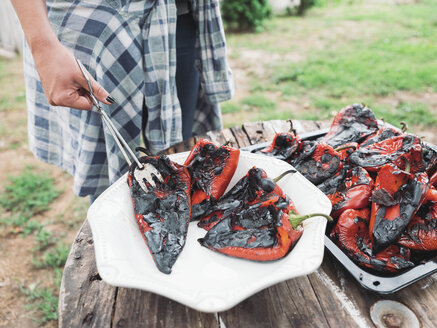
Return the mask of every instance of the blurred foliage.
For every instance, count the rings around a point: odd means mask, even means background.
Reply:
[[[221,2],[221,9],[222,17],[228,29],[243,31],[258,31],[262,30],[264,21],[272,17],[272,9],[268,0],[226,0]]]

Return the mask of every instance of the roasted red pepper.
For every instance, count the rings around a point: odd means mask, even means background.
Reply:
[[[412,173],[422,172],[425,168],[425,164],[422,157],[422,144],[420,138],[410,134],[403,134],[405,135],[396,136],[371,145],[366,147],[362,147],[358,150],[352,153],[349,158],[352,164],[362,167],[371,172],[377,172],[384,164],[393,163],[403,169],[405,166],[407,161],[410,165]]]
[[[345,253],[355,262],[360,266],[383,272],[393,272],[414,266],[414,263],[410,262],[410,253],[407,248],[391,245],[382,251],[375,254],[372,251],[372,245],[369,236],[368,228],[370,213],[369,209],[365,208],[360,210],[349,209],[341,214],[336,225],[332,231],[330,236]]]
[[[356,167],[350,170],[349,170],[344,180],[340,185],[336,192],[328,196],[332,204],[332,208],[331,217],[337,218],[343,212],[348,209],[361,209],[367,207],[369,204],[369,200],[374,186],[374,182],[366,170],[360,167]]]
[[[201,209],[202,215],[198,225],[204,229],[209,230],[220,221],[228,217],[233,213],[244,208],[253,203],[262,202],[272,199],[277,199],[283,195],[283,190],[275,183],[285,175],[296,171],[293,170],[284,172],[285,173],[274,179],[269,178],[263,169],[254,167],[248,171],[248,173],[235,184],[233,188],[229,191],[220,199],[216,202],[211,202],[203,204],[204,208]],[[292,201],[288,202],[292,205]]]
[[[341,158],[341,154],[335,151],[333,147],[324,142],[304,141],[301,151],[295,154],[295,158],[290,162],[301,174],[311,182],[316,185],[320,184],[327,179],[333,177],[341,170],[343,165],[340,159]]]
[[[288,132],[290,133],[279,133],[275,135],[274,139],[271,144],[267,147],[263,149],[256,151],[256,153],[259,153],[274,157],[285,161],[289,161],[292,157],[293,154],[301,148],[302,141],[300,137],[293,134],[294,133]]]
[[[429,187],[425,197],[425,203],[428,202],[437,202],[437,189],[429,183]]]
[[[359,149],[360,147],[361,146],[357,143],[355,142],[351,142],[342,146],[335,148],[335,152],[336,150],[340,155],[340,159],[343,163],[348,161],[349,156],[355,151]]]
[[[302,216],[297,216],[293,210],[290,216],[286,214],[289,207],[289,203],[288,198],[283,196],[275,200],[271,199],[265,202],[252,204],[248,208],[238,212],[216,224],[203,238],[199,239],[201,245],[209,248],[214,251],[222,253],[231,256],[257,261],[270,261],[279,259],[287,255],[297,242],[303,233],[303,228],[298,226],[304,219],[321,214]],[[291,221],[296,225],[293,228]]]
[[[388,127],[382,127],[376,132],[368,137],[362,142],[360,144],[361,147],[366,147],[384,140],[389,139],[395,136],[398,136],[403,134],[403,132],[397,129]]]
[[[434,182],[431,184],[435,185],[436,182],[437,184],[437,146],[426,143],[423,143],[423,159],[425,163],[425,170],[430,177],[435,177],[435,184],[433,178],[429,178]]]
[[[335,148],[350,142],[356,142],[360,143],[364,139],[378,130],[378,124],[375,116],[372,110],[364,105],[360,104],[354,104],[344,108],[336,115],[328,132],[322,140]]]
[[[430,178],[429,182],[430,186],[432,186],[437,187],[437,170]]]
[[[135,216],[141,233],[158,268],[161,272],[169,274],[177,258],[184,247],[191,213],[191,206],[190,195],[191,189],[190,176],[186,168],[173,162],[166,156],[157,156],[155,157],[141,157],[140,162],[146,165],[142,170],[148,170],[148,165],[152,165],[161,174],[163,181],[153,177],[155,185],[146,180],[138,181],[138,168],[135,162],[131,165],[128,176],[128,182],[134,207]]]
[[[203,139],[196,143],[187,158],[184,164],[188,169],[191,175],[193,213],[197,214],[192,216],[195,221],[201,213],[201,208],[197,208],[199,204],[212,200],[217,200],[222,196],[231,180],[238,165],[240,150],[235,148],[225,146],[219,147],[209,140]]]
[[[343,168],[334,175],[320,184],[316,186],[326,195],[334,194],[340,186],[341,184],[344,180],[346,176],[346,175],[349,171],[353,167],[346,162],[347,163],[343,163]]]
[[[414,250],[427,251],[432,251],[437,250],[437,202],[430,202],[420,208],[416,216],[412,219],[407,228],[397,242],[401,245]]]
[[[369,228],[369,233],[373,243],[373,248],[376,253],[396,241],[406,227],[425,199],[428,188],[428,179],[426,173],[421,173],[413,174],[402,170],[392,164],[387,164],[381,168],[375,182],[375,187],[371,197],[372,204]]]

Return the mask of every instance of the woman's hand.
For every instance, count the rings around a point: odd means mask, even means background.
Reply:
[[[82,110],[90,110],[93,105],[92,101],[86,91],[89,91],[88,85],[77,63],[75,58],[70,51],[57,41],[54,45],[48,45],[33,52],[34,61],[41,80],[44,92],[50,104],[54,106],[62,106],[74,108]],[[112,104],[114,101],[107,91],[99,84],[95,81],[93,77],[87,72],[90,79],[92,88],[95,96],[98,100],[106,104]]]

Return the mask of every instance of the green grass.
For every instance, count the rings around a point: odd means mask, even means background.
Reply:
[[[33,172],[33,168],[31,166],[27,166],[21,175],[9,177],[9,184],[5,187],[5,191],[0,194],[0,206],[10,213],[15,214],[28,219],[37,214],[48,209],[50,203],[60,195],[61,191],[55,188],[53,179],[46,172],[38,173]]]
[[[273,101],[265,97],[264,95],[260,94],[255,94],[246,97],[240,101],[243,106],[243,108],[250,109],[257,109],[263,111],[270,111],[276,109],[276,103]]]
[[[417,3],[398,5],[371,3],[363,1],[328,1],[330,5],[312,9],[304,18],[294,17],[277,17],[266,24],[267,31],[258,35],[232,34],[227,37],[233,53],[244,56],[245,51],[255,52],[259,58],[270,58],[272,54],[276,55],[277,60],[257,62],[253,65],[262,66],[264,71],[261,75],[247,75],[250,96],[232,103],[232,110],[227,109],[225,113],[236,112],[238,107],[243,110],[247,99],[255,98],[260,105],[265,98],[274,104],[256,106],[250,102],[250,108],[256,108],[257,112],[245,118],[253,120],[271,118],[331,119],[334,112],[351,103],[364,102],[374,109],[377,116],[395,124],[402,119],[411,125],[428,126],[436,124],[435,116],[426,102],[417,101],[412,103],[390,106],[381,100],[388,97],[396,97],[400,91],[415,95],[418,100],[421,94],[437,91],[437,0],[426,0]],[[291,101],[295,103],[309,102],[309,111],[302,105],[296,113],[275,112],[275,102]],[[274,99],[270,98],[272,94],[276,95]]]
[[[58,297],[54,294],[50,288],[40,288],[37,284],[33,284],[27,287],[19,283],[19,290],[26,296],[27,300],[32,302],[25,305],[25,308],[29,310],[38,311],[39,314],[38,317],[31,315],[32,319],[39,324],[43,324],[49,321],[58,319]]]
[[[399,90],[418,91],[424,91],[431,87],[437,92],[437,62],[434,58],[437,54],[437,45],[423,43],[414,47],[406,41],[383,43],[377,39],[370,49],[356,49],[341,48],[325,52],[308,59],[303,65],[294,63],[285,68],[278,66],[273,76],[275,84],[278,84],[278,89],[286,93],[287,89],[308,90],[316,90],[321,91],[331,98],[339,98],[345,95],[358,97],[362,95],[386,96]]]
[[[45,252],[41,258],[32,258],[32,263],[35,268],[39,269],[46,268],[50,268],[54,269],[63,267],[68,257],[69,252],[71,248],[63,243],[58,243],[54,249]]]
[[[59,239],[55,236],[54,236],[52,232],[47,230],[42,227],[41,228],[40,227],[34,237],[36,245],[36,246],[34,250],[37,251],[45,249],[50,246],[56,244],[57,240]]]
[[[221,109],[223,114],[228,114],[238,112],[242,109],[241,105],[231,100],[226,102],[225,101],[222,105],[221,103]]]

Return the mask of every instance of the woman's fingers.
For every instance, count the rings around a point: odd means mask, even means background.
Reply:
[[[93,104],[90,98],[83,90],[77,89],[73,89],[62,94],[60,93],[57,97],[53,96],[51,100],[51,105],[69,107],[81,110],[92,110]]]
[[[112,97],[110,97],[109,93],[92,77],[89,75],[90,80],[94,95],[97,99],[98,100],[108,105],[109,105],[115,102],[114,101]]]
[[[46,49],[43,53],[34,54],[35,63],[41,80],[46,97],[51,105],[69,107],[84,110],[90,110],[94,106],[89,95],[88,96],[89,86],[75,58],[70,51],[69,51],[59,43],[52,49]],[[90,80],[93,92],[97,100],[108,105],[113,103],[112,99],[107,91],[86,71],[87,76]]]

